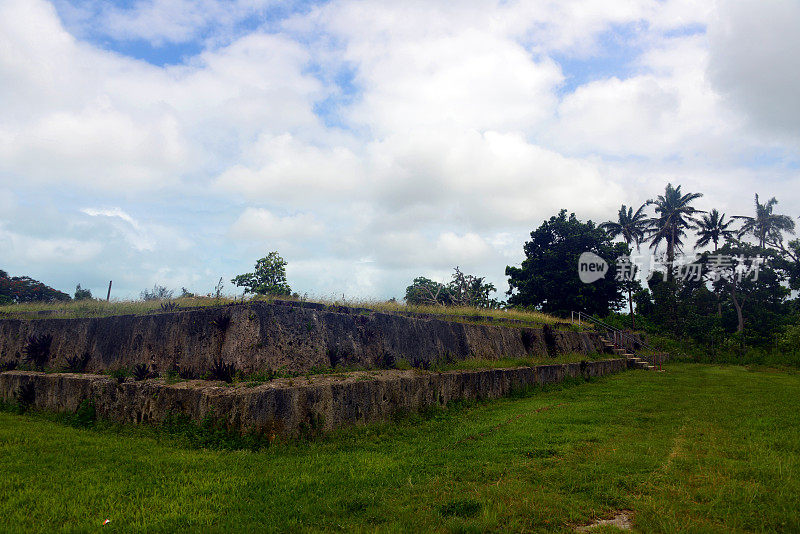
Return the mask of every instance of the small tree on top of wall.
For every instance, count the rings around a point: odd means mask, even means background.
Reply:
[[[244,287],[246,293],[265,295],[278,295],[283,296],[291,294],[291,289],[287,282],[285,268],[287,262],[279,255],[277,251],[272,251],[265,257],[260,259],[256,262],[254,272],[239,275],[232,279],[232,283],[239,287]]]

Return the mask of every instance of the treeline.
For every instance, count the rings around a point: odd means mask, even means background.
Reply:
[[[20,303],[42,301],[67,301],[71,300],[71,296],[63,292],[57,290],[39,281],[33,279],[27,276],[10,276],[5,270],[0,270],[0,304]]]
[[[760,361],[776,355],[784,361],[794,357],[800,365],[800,301],[791,294],[800,288],[800,240],[789,238],[795,234],[794,218],[775,212],[778,202],[774,197],[763,203],[755,194],[754,213],[729,216],[718,209],[703,212],[694,206],[701,193],[687,193],[669,183],[662,194],[645,202],[637,209],[622,205],[615,219],[596,225],[590,221],[585,223],[563,210],[531,233],[531,240],[524,244],[525,259],[520,267],[506,267],[510,287],[508,304],[533,308],[563,316],[578,309],[627,327],[641,327],[679,342],[700,358]],[[609,264],[609,275],[589,284],[581,282],[576,268],[583,252],[595,253]],[[643,262],[642,246],[648,246],[651,260]],[[646,262],[657,267],[647,273],[640,271]]]

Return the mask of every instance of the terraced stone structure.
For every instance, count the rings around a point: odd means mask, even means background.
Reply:
[[[246,373],[280,369],[300,372],[327,367],[388,368],[401,358],[416,366],[425,366],[438,360],[520,358],[529,355],[555,355],[563,353],[600,353],[605,349],[597,333],[554,328],[544,325],[535,328],[519,322],[482,317],[471,321],[444,320],[435,316],[412,316],[322,304],[281,301],[189,309],[166,313],[73,319],[45,318],[32,320],[0,319],[0,361],[23,362],[30,339],[51,336],[47,367],[64,368],[69,358],[87,357],[86,372],[99,372],[145,364],[162,373],[176,366],[200,377],[220,358]]]
[[[35,355],[44,367],[57,370],[80,358],[85,366],[83,374],[13,370],[0,373],[0,399],[7,402],[23,401],[40,409],[74,412],[83,401],[92,400],[100,417],[127,422],[159,422],[171,415],[183,414],[198,422],[211,413],[232,429],[293,436],[307,427],[326,430],[345,425],[385,420],[399,411],[411,411],[459,400],[499,397],[534,385],[557,382],[570,377],[592,377],[622,371],[629,365],[624,358],[555,365],[471,371],[432,372],[425,370],[435,360],[491,359],[599,352],[605,350],[599,334],[574,330],[565,324],[563,329],[484,317],[449,321],[439,317],[383,313],[362,309],[293,302],[253,303],[143,315],[77,319],[42,318],[34,320],[0,319],[0,362],[12,367]],[[304,374],[315,368],[361,368],[366,370],[229,384],[200,380],[165,380],[166,372],[179,368],[201,377],[217,361],[232,363],[247,374],[279,369]],[[119,380],[100,373],[131,367],[142,363],[162,376],[139,381]],[[391,367],[402,358],[417,369],[398,370]]]

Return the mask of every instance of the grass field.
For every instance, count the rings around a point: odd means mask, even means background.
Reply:
[[[800,531],[800,373],[672,363],[665,373],[629,372],[593,382],[408,418],[396,423],[345,430],[315,441],[277,444],[258,452],[190,449],[150,428],[77,429],[50,420],[46,415],[0,415],[0,530],[18,531],[97,530],[107,517],[106,531],[194,529],[219,531],[314,530],[373,531],[566,531],[622,510],[630,511],[636,530],[670,532],[758,531]]]
[[[101,300],[81,300],[83,301],[25,303],[0,305],[0,317],[30,319],[54,317],[63,318],[99,317],[130,314],[137,315],[162,312],[162,300],[113,300],[109,302]],[[314,298],[305,301],[319,303],[369,309],[382,312],[395,312],[459,317],[465,320],[479,320],[484,317],[492,317],[498,319],[511,319],[532,324],[555,324],[564,320],[540,312],[517,309],[482,309],[469,307],[411,306],[400,303],[374,300],[331,300]],[[259,296],[244,300],[231,297],[195,297],[170,299],[182,309],[223,305],[241,302],[271,301],[276,299],[266,296]],[[55,312],[54,315],[39,315],[39,312]],[[289,297],[280,297],[281,300],[297,300]]]

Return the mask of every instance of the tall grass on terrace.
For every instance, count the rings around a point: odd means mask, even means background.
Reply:
[[[113,300],[109,302],[102,300],[83,300],[66,302],[41,302],[0,305],[0,317],[15,317],[27,319],[41,317],[73,318],[100,317],[116,315],[142,315],[155,312],[161,312],[164,301],[154,300]],[[177,310],[188,308],[213,306],[229,304],[238,301],[232,297],[222,297],[218,299],[213,297],[189,297],[187,298],[176,298],[169,301],[177,304]]]
[[[533,310],[511,309],[486,309],[467,307],[421,306],[406,305],[401,303],[365,299],[299,298],[285,297],[257,296],[246,298],[231,296],[217,297],[188,297],[171,299],[177,306],[177,310],[192,308],[224,305],[240,302],[271,302],[275,300],[289,300],[319,303],[331,306],[343,306],[361,308],[388,313],[405,313],[454,317],[472,321],[480,321],[484,318],[518,321],[535,325],[563,323],[565,320]],[[0,305],[0,317],[21,318],[27,319],[48,317],[69,318],[102,317],[116,315],[141,315],[165,311],[162,307],[164,301],[154,300],[113,300],[109,302],[101,300],[84,300],[67,302],[44,302]]]

